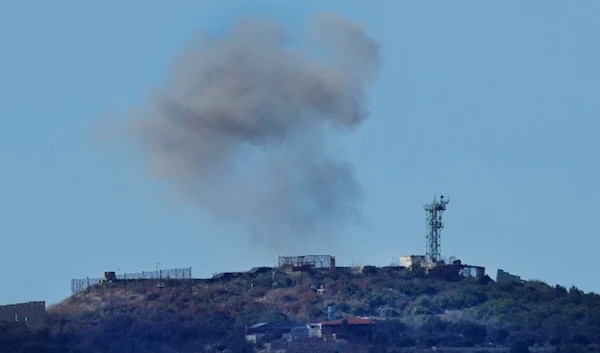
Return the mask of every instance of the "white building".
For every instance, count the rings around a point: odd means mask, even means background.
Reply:
[[[310,323],[306,326],[308,326],[308,337],[313,338],[322,338],[322,323]]]
[[[400,260],[399,264],[401,267],[410,268],[417,266],[421,266],[424,261],[425,263],[426,259],[427,258],[423,255],[408,255],[406,256],[400,256]]]

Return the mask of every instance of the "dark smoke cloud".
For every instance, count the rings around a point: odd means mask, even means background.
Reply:
[[[350,164],[328,149],[330,138],[337,132],[343,132],[359,125],[370,115],[366,108],[366,87],[377,75],[379,67],[379,48],[377,43],[367,35],[361,26],[334,14],[319,14],[310,21],[301,46],[289,46],[285,30],[279,24],[263,20],[245,20],[223,36],[203,38],[186,49],[177,59],[168,81],[152,97],[150,103],[131,116],[135,135],[139,139],[157,177],[171,182],[218,218],[243,225],[254,235],[271,237],[270,241],[285,242],[288,237],[326,232],[342,222],[362,220],[360,208],[363,195]]]

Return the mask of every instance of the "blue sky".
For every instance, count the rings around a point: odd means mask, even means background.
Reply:
[[[94,127],[106,116],[117,116],[143,103],[148,93],[166,75],[174,55],[200,30],[216,32],[247,15],[267,15],[297,30],[314,11],[333,10],[365,24],[370,34],[380,42],[384,64],[379,80],[370,92],[372,117],[344,141],[345,156],[353,162],[367,196],[365,208],[369,229],[348,229],[334,235],[335,241],[312,241],[290,253],[324,253],[336,255],[338,263],[387,265],[402,254],[425,253],[425,224],[422,205],[441,193],[450,197],[442,243],[443,255],[455,255],[467,263],[485,266],[494,276],[497,267],[528,278],[600,292],[594,273],[599,242],[595,215],[598,211],[600,166],[597,158],[600,104],[600,1],[409,2],[405,1],[173,1],[130,1],[126,2],[36,1],[3,2],[0,6],[0,122],[0,199],[3,282],[0,304],[32,300],[59,301],[69,295],[71,277],[98,277],[105,269],[132,272],[162,268],[192,267],[195,277],[277,263],[277,252],[267,247],[253,246],[248,236],[234,224],[219,223],[197,208],[172,197],[167,187],[153,180],[136,159],[94,138]]]

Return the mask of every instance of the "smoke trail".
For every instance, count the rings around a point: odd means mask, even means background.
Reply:
[[[195,43],[180,55],[166,84],[153,95],[151,101],[131,116],[135,135],[139,139],[157,177],[170,181],[216,217],[243,225],[255,235],[268,236],[280,241],[295,235],[309,235],[327,231],[340,222],[361,220],[360,207],[363,195],[350,164],[338,158],[326,148],[333,133],[348,130],[361,124],[368,116],[365,89],[379,71],[379,48],[377,43],[367,35],[361,26],[334,14],[319,14],[310,21],[301,48],[287,46],[285,29],[276,23],[263,20],[245,20],[222,36],[202,39],[201,43]]]

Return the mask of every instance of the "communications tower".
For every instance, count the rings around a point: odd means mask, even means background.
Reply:
[[[434,263],[441,260],[441,231],[444,226],[442,219],[442,213],[446,210],[446,206],[449,202],[449,199],[444,199],[443,194],[439,201],[434,197],[433,203],[425,205],[424,208],[426,212],[427,226],[426,240],[427,244],[426,255],[427,261]]]

